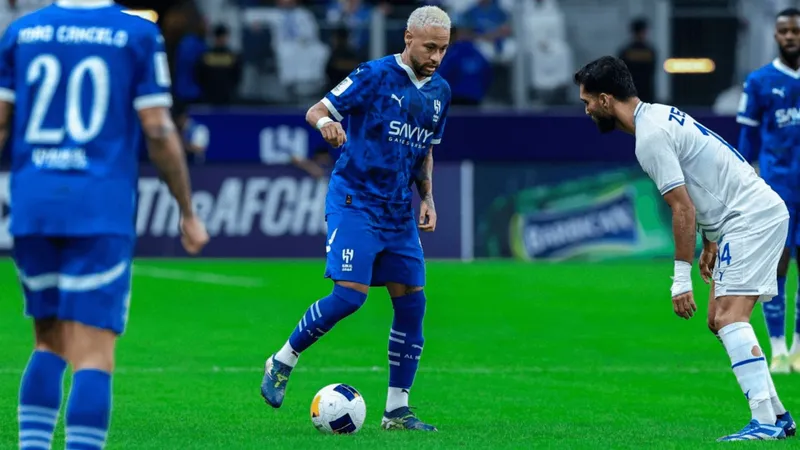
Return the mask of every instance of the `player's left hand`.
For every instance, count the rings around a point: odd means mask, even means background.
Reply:
[[[197,255],[209,241],[209,236],[204,224],[194,215],[190,217],[182,217],[180,221],[181,239],[185,251],[191,255]]]
[[[675,314],[687,320],[693,316],[697,309],[697,307],[694,300],[692,290],[676,296],[672,299]]]
[[[429,198],[422,201],[420,206],[419,229],[424,232],[433,232],[435,229],[437,220],[437,216],[434,203],[432,198]]]
[[[706,284],[709,284],[713,278],[713,271],[716,261],[716,244],[714,244],[713,248],[704,248],[700,256],[699,261],[699,267],[702,278]]]

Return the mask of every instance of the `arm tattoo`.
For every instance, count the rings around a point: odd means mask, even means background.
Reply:
[[[416,180],[416,184],[419,195],[423,202],[429,203],[429,206],[433,206],[433,187],[432,183],[433,173],[433,149],[431,147],[423,162]]]

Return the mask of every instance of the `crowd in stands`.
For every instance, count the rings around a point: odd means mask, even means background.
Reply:
[[[222,103],[297,104],[312,101],[338,82],[360,63],[376,55],[375,42],[381,42],[380,55],[402,52],[405,19],[413,9],[424,4],[435,4],[447,10],[453,20],[452,45],[439,72],[450,82],[455,103],[462,105],[507,104],[511,102],[510,78],[519,57],[524,65],[526,92],[545,104],[562,102],[565,88],[570,85],[574,64],[564,16],[557,0],[437,0],[426,1],[404,0],[381,1],[351,0],[191,0],[169,12],[162,20],[165,36],[170,44],[178,97],[185,102]],[[375,22],[382,23],[383,36],[376,35]]]

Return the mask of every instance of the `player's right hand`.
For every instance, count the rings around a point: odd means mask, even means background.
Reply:
[[[182,244],[188,254],[194,255],[198,254],[209,241],[209,236],[203,223],[195,215],[187,218],[181,218],[180,227],[182,236],[181,238]]]
[[[346,134],[340,122],[333,121],[326,124],[320,129],[320,131],[325,141],[335,148],[342,146],[347,140]]]
[[[675,314],[687,320],[693,316],[697,309],[697,307],[694,301],[692,290],[676,296],[672,300]]]

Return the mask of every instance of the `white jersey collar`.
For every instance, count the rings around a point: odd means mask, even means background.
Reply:
[[[634,113],[634,126],[640,113],[644,107],[645,106],[645,102],[644,102],[640,100],[640,101],[635,108]]]
[[[778,58],[775,58],[772,63],[773,67],[779,71],[795,79],[800,79],[800,71],[796,71],[791,68],[787,66]]]
[[[412,68],[405,64],[402,60],[402,57],[400,53],[394,55],[396,61],[399,66],[405,70],[413,84],[419,89],[423,87],[429,80],[430,82],[431,77],[427,77],[421,80],[418,80]]]
[[[58,6],[63,8],[80,9],[93,9],[107,7],[114,5],[114,0],[58,0],[54,3]]]

